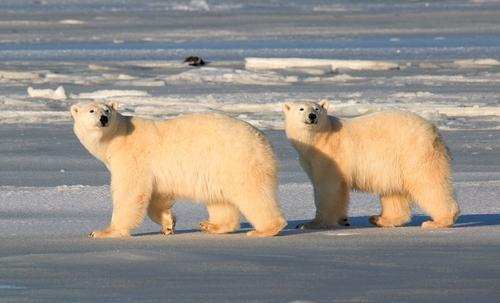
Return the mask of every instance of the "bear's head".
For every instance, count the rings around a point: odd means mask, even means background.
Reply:
[[[285,117],[285,123],[286,129],[292,129],[316,131],[325,127],[328,122],[328,116],[327,112],[328,104],[327,100],[323,100],[318,103],[310,102],[299,102],[285,103],[283,106],[283,110]]]
[[[86,132],[97,131],[103,133],[109,132],[115,129],[115,127],[118,122],[118,111],[117,113],[118,103],[114,102],[107,103],[97,102],[89,102],[85,103],[79,103],[71,106],[71,114],[75,123],[75,130],[79,129]]]

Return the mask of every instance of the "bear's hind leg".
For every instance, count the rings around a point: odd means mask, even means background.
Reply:
[[[381,205],[382,210],[380,215],[375,215],[370,217],[370,222],[374,225],[381,227],[396,227],[403,226],[410,221],[411,217],[411,212],[410,201],[409,197],[403,194],[393,194],[391,195],[381,195],[380,199]]]
[[[453,196],[452,188],[438,184],[429,184],[425,187],[420,188],[412,194],[416,202],[422,209],[426,213],[433,219],[422,223],[422,228],[447,228],[452,227],[459,215],[459,207]]]
[[[209,213],[209,219],[205,221],[200,222],[200,229],[204,232],[216,234],[228,233],[233,232],[239,228],[240,222],[240,214],[237,208],[233,205],[229,203],[223,203],[218,202],[214,203],[207,204],[208,215]]]
[[[175,234],[175,229],[176,219],[172,212],[172,206],[173,202],[170,196],[164,195],[154,195],[149,205],[148,210],[148,215],[151,219],[153,221],[161,226],[161,233],[165,235]]]
[[[240,197],[235,197],[235,203],[243,215],[254,228],[254,230],[247,232],[247,236],[258,237],[268,237],[277,235],[286,225],[287,223],[282,214],[277,202],[277,197],[271,190],[267,194],[263,189],[263,192],[253,194],[250,190],[246,192],[244,190]]]
[[[427,221],[422,224],[422,228],[445,228],[452,227],[459,215],[459,206],[455,200],[450,177],[450,169],[448,160],[444,154],[438,150],[430,154],[426,160],[425,164],[415,176],[408,180],[408,191],[417,204],[421,207],[424,212],[431,216],[432,220]]]

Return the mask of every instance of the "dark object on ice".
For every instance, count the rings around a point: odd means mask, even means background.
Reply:
[[[189,56],[183,61],[186,63],[191,66],[201,66],[205,65],[205,63],[202,58],[201,58],[197,56]]]

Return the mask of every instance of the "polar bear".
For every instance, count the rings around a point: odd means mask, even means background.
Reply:
[[[161,226],[162,234],[174,234],[175,219],[170,208],[176,199],[187,199],[206,203],[210,219],[200,223],[201,230],[210,233],[228,233],[239,229],[240,212],[256,229],[248,232],[249,236],[263,237],[277,235],[286,225],[277,201],[277,162],[272,148],[263,133],[245,122],[220,114],[199,114],[187,115],[164,121],[153,121],[130,116],[124,116],[117,112],[117,103],[90,102],[73,105],[70,110],[74,120],[74,131],[79,140],[90,153],[103,162],[111,173],[111,184],[113,211],[110,226],[104,230],[91,232],[89,236],[99,238],[129,236],[131,231],[139,225],[147,213],[152,220]]]
[[[340,223],[347,215],[350,189],[353,189],[380,195],[381,207],[381,215],[371,216],[370,223],[380,227],[393,227],[405,225],[411,218],[411,201],[415,202],[433,219],[423,223],[422,228],[438,228],[451,227],[459,215],[459,208],[454,198],[450,175],[450,166],[448,152],[436,128],[424,119],[412,113],[400,111],[385,111],[362,116],[344,121],[327,114],[328,101],[323,101],[318,104],[312,102],[284,103],[284,108],[286,136],[299,154],[301,165],[313,183],[316,215],[312,221],[304,224],[302,228],[330,228]]]

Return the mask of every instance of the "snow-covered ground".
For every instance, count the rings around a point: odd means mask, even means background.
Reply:
[[[500,300],[500,101],[500,4],[495,1],[278,1],[267,2],[231,1],[142,1],[6,0],[0,2],[0,231],[0,302],[234,302],[494,302]],[[266,132],[280,157],[280,201],[290,224],[283,236],[270,239],[249,239],[242,233],[220,236],[205,235],[197,231],[197,223],[207,216],[202,206],[185,202],[177,203],[178,234],[168,237],[158,234],[158,227],[146,219],[133,238],[124,240],[86,240],[85,233],[107,225],[111,212],[107,171],[83,149],[73,134],[68,107],[75,102],[93,99],[120,101],[122,112],[154,119],[163,119],[190,112],[221,111],[250,122]],[[345,118],[388,108],[399,108],[415,112],[438,124],[453,154],[454,186],[463,212],[455,229],[423,232],[418,226],[425,218],[418,210],[409,228],[380,229],[369,226],[367,217],[380,211],[375,196],[354,193],[350,212],[352,228],[302,233],[293,227],[314,215],[311,186],[297,163],[297,155],[283,136],[281,106],[285,101],[330,99],[331,113]],[[209,64],[201,68],[185,66],[181,60],[190,55],[202,56]]]

